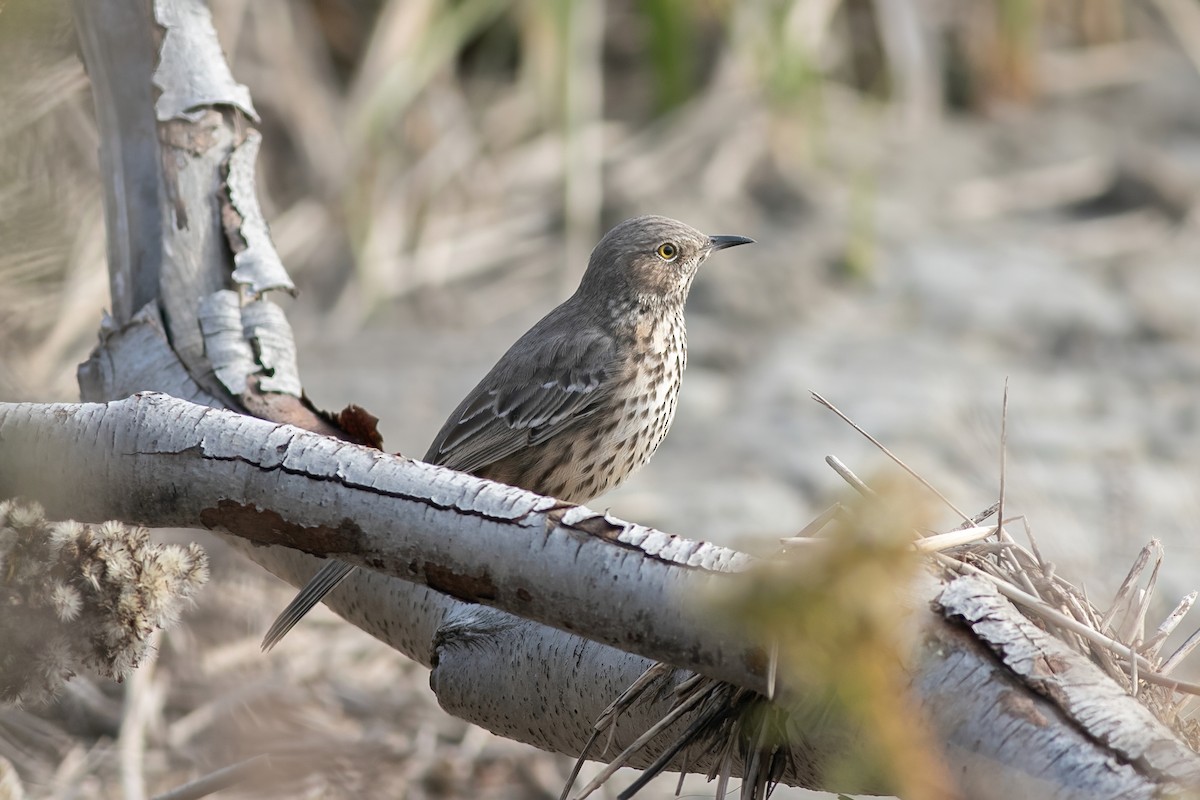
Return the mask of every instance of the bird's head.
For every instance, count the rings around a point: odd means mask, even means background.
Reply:
[[[640,216],[622,222],[609,231],[593,250],[579,290],[594,298],[597,294],[616,301],[630,300],[653,305],[683,303],[699,266],[714,251],[738,245],[752,243],[752,239],[740,236],[709,236],[677,220],[659,216]]]

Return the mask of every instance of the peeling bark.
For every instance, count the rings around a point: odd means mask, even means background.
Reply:
[[[649,658],[689,667],[756,691],[766,691],[762,653],[732,630],[723,631],[684,598],[710,595],[712,579],[750,564],[750,558],[721,547],[659,532],[528,492],[288,426],[191,404],[158,394],[143,394],[107,405],[0,405],[0,432],[13,459],[0,482],[0,495],[35,498],[59,515],[90,521],[118,518],[153,527],[208,527],[263,544],[280,545],[323,557],[334,557],[422,585],[466,602],[485,604]]]
[[[149,525],[196,525],[203,521],[268,542],[279,532],[303,548],[426,584],[636,653],[759,690],[765,688],[756,646],[734,631],[723,631],[681,598],[703,597],[712,581],[732,580],[751,560],[729,551],[642,528],[533,494],[294,429],[153,394],[106,405],[0,405],[0,493],[33,496],[57,513],[91,521],[112,516]],[[967,797],[996,797],[1027,790],[1041,797],[1157,797],[1172,789],[1200,787],[1200,760],[1151,714],[1083,657],[1032,624],[986,581],[962,577],[946,583],[929,573],[913,588],[912,609],[918,644],[907,667],[919,702],[944,744],[949,762]],[[433,686],[455,712],[507,735],[570,752],[587,739],[589,717],[579,718],[580,709],[598,709],[598,698],[578,681],[595,669],[617,669],[627,682],[649,662],[608,658],[607,648],[562,637],[506,614],[418,593],[405,593],[386,619],[365,619],[375,634],[434,668]],[[821,727],[793,731],[796,769],[783,780],[843,791],[870,791],[871,787],[825,786],[820,775],[847,742],[847,732]],[[505,668],[479,673],[478,652],[491,653]],[[786,707],[814,702],[786,689],[779,701]],[[341,610],[352,618],[363,611],[351,602]]]

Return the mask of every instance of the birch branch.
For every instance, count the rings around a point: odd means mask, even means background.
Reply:
[[[122,519],[153,527],[203,527],[230,533],[260,544],[282,545],[323,557],[335,557],[423,585],[468,603],[482,603],[652,659],[698,669],[748,689],[765,692],[765,655],[732,631],[721,631],[682,598],[705,596],[715,575],[744,567],[749,557],[716,546],[669,535],[528,492],[295,428],[155,394],[144,394],[106,405],[0,405],[0,432],[6,443],[0,495],[34,498],[58,514],[81,520]]]
[[[538,615],[558,627],[581,631],[584,620],[597,626],[583,632],[648,656],[762,687],[754,646],[734,632],[717,632],[706,614],[679,612],[678,592],[695,599],[726,571],[750,564],[743,556],[598,516],[581,508],[565,510],[554,500],[294,429],[157,395],[142,395],[110,405],[0,405],[0,495],[21,494],[40,500],[55,512],[87,520],[114,516],[150,525],[215,524],[260,540],[285,540],[374,569],[383,569],[480,602]],[[1199,760],[1142,706],[1081,656],[1025,620],[989,583],[964,577],[947,585],[927,578],[915,586],[912,616],[918,644],[907,666],[924,712],[937,730],[962,791],[985,797],[1025,790],[1061,797],[1156,797],[1167,788],[1200,786]],[[512,696],[513,665],[487,680],[457,659],[464,651],[515,638],[535,640],[527,664],[561,663],[564,653],[531,634],[530,625],[461,604],[444,613],[432,637],[440,656],[433,683],[440,693],[452,687],[497,713]],[[784,781],[840,790],[867,791],[871,786],[826,785],[824,774],[835,755],[855,737],[795,714],[791,734],[794,759]],[[575,725],[556,746],[575,745],[586,726]],[[820,700],[791,695],[784,704],[796,709]],[[545,684],[527,687],[545,708]]]

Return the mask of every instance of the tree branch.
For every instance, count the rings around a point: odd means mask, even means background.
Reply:
[[[765,692],[765,655],[733,631],[715,631],[712,621],[679,598],[706,596],[715,575],[745,566],[749,558],[717,546],[673,536],[518,489],[294,428],[153,393],[105,405],[0,405],[0,431],[14,460],[0,483],[0,495],[33,497],[57,514],[81,520],[121,519],[153,527],[206,527],[265,544],[282,545],[324,557],[335,557],[428,587],[469,603],[482,603],[655,660],[679,664],[756,691]]]
[[[283,426],[158,395],[142,395],[110,405],[0,405],[0,441],[4,442],[0,495],[28,494],[58,513],[88,520],[114,516],[141,524],[217,526],[260,542],[284,542],[437,587],[440,591],[526,615],[639,653],[758,689],[765,688],[754,644],[733,631],[716,632],[709,614],[679,612],[729,571],[751,563],[736,554],[558,504],[552,499]],[[1142,706],[1080,655],[1034,626],[983,580],[964,578],[945,584],[928,576],[916,582],[911,613],[917,646],[905,664],[923,710],[937,730],[962,789],[974,796],[990,796],[994,787],[1087,787],[1086,796],[1152,797],[1166,786],[1200,786],[1200,760]],[[457,699],[499,729],[527,736],[531,718],[513,712],[512,700],[548,697],[546,679],[524,685],[514,663],[562,664],[562,637],[538,637],[537,626],[463,604],[439,607],[436,629],[422,624],[399,640],[415,658],[435,662],[434,688],[463,692]],[[827,785],[823,777],[833,760],[855,737],[800,712],[791,719],[805,728],[791,730],[792,766],[783,780],[845,791],[871,790],[870,786]],[[460,660],[464,650],[511,645],[527,653],[488,682]],[[554,732],[556,748],[575,749],[588,729],[575,722]],[[780,700],[787,709],[819,708],[822,700],[793,692]],[[595,646],[579,645],[573,655],[598,653]],[[542,702],[532,717],[541,725]]]

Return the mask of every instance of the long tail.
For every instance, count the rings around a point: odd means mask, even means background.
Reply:
[[[272,648],[320,601],[354,571],[355,567],[337,560],[330,560],[317,572],[274,621],[264,638],[261,649],[265,652]]]

